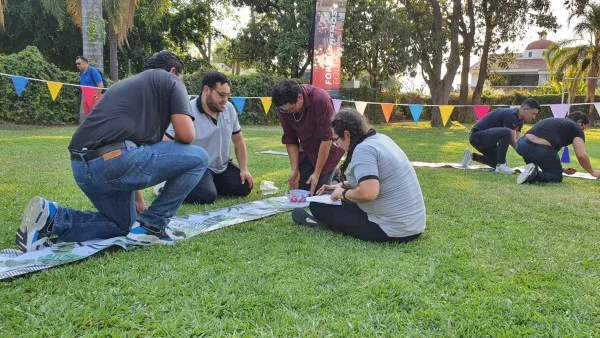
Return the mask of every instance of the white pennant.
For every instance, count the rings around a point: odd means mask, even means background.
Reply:
[[[595,109],[596,107],[596,111],[599,115],[600,113],[600,103],[594,103]]]
[[[364,115],[364,112],[366,108],[367,104],[367,102],[359,101],[355,101],[355,105],[358,112],[362,115]]]

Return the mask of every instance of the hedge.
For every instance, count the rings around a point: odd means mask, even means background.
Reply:
[[[30,81],[21,97],[17,96],[10,77],[0,76],[0,121],[22,124],[56,125],[77,123],[81,96],[79,87],[64,86],[55,102],[52,101],[45,82]],[[0,72],[35,78],[75,84],[79,82],[78,72],[62,71],[45,60],[37,48],[31,46],[18,53],[9,55],[0,55]],[[340,92],[341,98],[345,100],[392,103],[431,104],[431,97],[418,93],[400,93],[396,90],[379,91],[371,88],[343,88]],[[259,74],[231,76],[232,86],[231,95],[245,97],[263,97],[270,96],[271,87],[284,77]],[[486,95],[482,97],[483,104],[492,105],[517,105],[529,97],[533,97],[542,104],[560,103],[560,95],[531,95],[525,92],[514,92],[501,95]],[[266,115],[259,99],[248,99],[240,119],[242,124],[278,124],[278,119],[273,106]],[[196,95],[201,93],[200,72],[184,75],[184,81],[190,95]],[[370,123],[385,123],[380,105],[369,104],[364,113]],[[407,106],[395,106],[390,122],[413,120]],[[419,120],[426,121],[430,119],[432,110],[437,108],[425,107]],[[548,106],[542,108],[539,119],[553,116]],[[458,104],[458,96],[452,93],[448,104]],[[342,107],[355,107],[352,102],[343,102]],[[576,97],[575,102],[584,102],[584,96]],[[457,108],[450,119],[455,120],[458,113]],[[305,79],[298,79],[299,82],[307,83]]]

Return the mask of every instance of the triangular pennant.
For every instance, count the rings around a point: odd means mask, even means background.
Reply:
[[[553,114],[555,118],[561,118],[566,117],[567,114],[570,106],[569,104],[551,104],[550,106]]]
[[[246,99],[245,97],[233,97],[231,98],[233,102],[233,103],[237,110],[240,115],[242,114],[243,110],[245,105]]]
[[[565,146],[564,149],[561,159],[561,163],[570,163],[569,149],[568,146]]]
[[[342,101],[343,100],[336,99],[332,99],[335,112],[337,113],[340,109]]]
[[[15,88],[16,92],[19,97],[21,97],[22,93],[23,90],[29,81],[29,79],[24,77],[18,76],[11,76],[11,79]]]
[[[490,110],[490,106],[488,105],[476,105],[478,106],[474,106],[473,108],[475,112],[477,119],[478,120],[482,119],[489,111]]]
[[[597,113],[600,114],[600,103],[594,103],[596,110]]]
[[[55,101],[63,85],[63,83],[50,81],[47,81],[47,83],[48,89],[51,95],[52,101]]]
[[[271,106],[272,102],[272,98],[270,97],[261,97],[260,99],[262,103],[263,107],[265,111],[265,114],[268,114],[268,112]]]
[[[387,124],[388,124],[392,113],[393,107],[394,109],[394,104],[388,103],[381,103],[382,110]]]
[[[446,125],[451,115],[454,108],[454,106],[450,105],[440,105],[439,107],[444,127]]]
[[[97,90],[97,88],[93,87],[89,87],[84,86],[80,87],[82,92],[84,101],[91,107],[95,106],[94,105],[94,101],[93,97],[95,94]]]
[[[360,101],[356,101],[355,104],[357,111],[362,115],[364,115],[364,112],[366,108],[367,104],[367,102]]]
[[[409,107],[409,109],[413,118],[415,124],[418,124],[419,119],[421,115],[423,109],[423,105],[414,104],[410,104]]]
[[[512,109],[521,107],[518,105],[510,105],[511,110]]]

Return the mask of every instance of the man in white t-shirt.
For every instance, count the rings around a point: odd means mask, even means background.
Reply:
[[[218,196],[233,196],[237,197],[246,196],[250,193],[253,187],[253,179],[247,167],[247,152],[241,129],[234,106],[228,100],[230,93],[230,81],[227,76],[213,70],[202,77],[202,91],[200,96],[190,101],[191,109],[195,119],[194,123],[196,134],[193,144],[200,146],[206,150],[210,158],[211,163],[198,184],[187,196],[184,203],[208,204],[214,202]],[[176,136],[172,125],[166,130],[165,139],[172,139]],[[232,162],[230,151],[232,141],[239,167]],[[162,187],[158,187],[154,193],[160,193]]]

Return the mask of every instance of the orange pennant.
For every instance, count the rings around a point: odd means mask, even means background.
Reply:
[[[392,113],[393,107],[394,109],[394,104],[388,103],[381,103],[382,110],[387,123],[389,123],[390,118]]]

